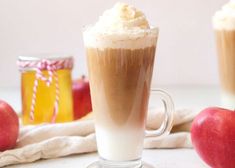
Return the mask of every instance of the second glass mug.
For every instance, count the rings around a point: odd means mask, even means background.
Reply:
[[[127,49],[126,46],[122,48],[112,48],[90,45],[90,41],[94,36],[85,30],[83,34],[86,49],[92,102],[95,119],[95,127],[98,152],[100,157],[99,161],[92,164],[87,167],[92,168],[100,167],[105,168],[138,168],[142,166],[141,155],[142,155],[144,136],[160,136],[168,134],[172,127],[174,107],[171,98],[166,92],[159,90],[154,90],[153,92],[160,95],[165,108],[165,118],[161,126],[158,130],[145,130],[145,125],[147,113],[150,90],[155,54],[156,45],[158,34],[158,28],[151,28],[141,40],[151,40],[153,45],[131,49]],[[126,43],[136,47],[139,42],[140,41],[136,40]],[[94,42],[99,43],[102,39],[96,38]]]

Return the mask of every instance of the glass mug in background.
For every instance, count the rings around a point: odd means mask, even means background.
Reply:
[[[114,43],[105,38],[97,38],[90,33],[88,27],[83,34],[87,57],[91,92],[92,104],[95,117],[95,125],[97,144],[100,160],[89,166],[91,168],[95,167],[110,168],[115,167],[124,168],[141,167],[142,165],[141,157],[143,148],[143,143],[145,132],[147,136],[160,136],[169,133],[172,127],[173,115],[173,103],[169,95],[162,91],[156,89],[154,92],[160,95],[165,107],[165,119],[159,130],[145,131],[145,126],[152,75],[154,63],[156,44],[158,36],[158,28],[153,28],[146,30],[145,35],[137,39],[121,40],[122,45]]]
[[[223,107],[226,108],[233,110],[235,109],[235,23],[234,16],[235,12],[234,11],[235,1],[231,1],[224,5],[222,9],[216,12],[213,18],[213,26],[215,34],[217,47],[218,58],[219,72],[220,76],[221,92],[221,102]]]
[[[37,56],[19,56],[18,62],[18,66],[21,73],[21,86],[22,108],[22,118],[23,124],[33,124],[48,123],[52,122],[53,123],[73,121],[73,112],[72,89],[71,72],[73,65],[73,58],[69,56],[60,57],[57,55],[42,54]]]

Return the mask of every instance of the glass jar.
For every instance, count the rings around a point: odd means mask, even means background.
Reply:
[[[18,66],[21,73],[21,85],[22,107],[22,116],[23,124],[35,124],[46,123],[50,122],[55,123],[72,121],[73,119],[72,83],[71,76],[71,71],[73,67],[73,57],[58,57],[45,55],[38,57],[20,56],[18,60]]]

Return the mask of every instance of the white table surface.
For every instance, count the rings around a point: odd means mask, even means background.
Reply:
[[[216,86],[166,86],[161,88],[169,92],[173,99],[174,100],[175,108],[190,108],[199,111],[209,106],[219,106],[219,88]],[[204,164],[193,149],[155,149],[151,150],[143,150],[143,160],[157,168],[208,168],[205,163]],[[41,160],[33,163],[25,164],[18,165],[8,166],[8,168],[48,168],[46,167],[55,168],[85,168],[88,164],[97,159],[97,153],[90,153],[92,154],[75,155],[61,158],[46,160]],[[16,111],[20,111],[21,107],[20,100],[20,93],[19,89],[5,88],[0,88],[0,99],[4,100],[11,104]]]

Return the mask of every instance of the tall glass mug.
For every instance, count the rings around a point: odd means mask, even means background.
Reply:
[[[72,121],[73,119],[72,83],[71,78],[71,72],[73,65],[73,58],[66,56],[60,57],[56,55],[41,54],[37,56],[20,56],[18,60],[18,64],[21,75],[21,85],[22,107],[22,118],[23,124],[33,124],[61,122],[65,122]]]
[[[222,105],[224,108],[228,108],[234,111],[235,107],[235,21],[234,17],[235,13],[235,1],[233,0],[223,6],[222,10],[220,10],[216,12],[213,18],[213,26],[215,33],[217,47],[219,68],[220,77],[221,91],[221,95]]]
[[[101,34],[88,27],[83,34],[87,57],[93,109],[95,117],[95,125],[97,144],[100,160],[88,167],[114,168],[113,167],[123,168],[142,167],[141,157],[143,148],[143,141],[145,136],[160,136],[168,133],[172,127],[173,115],[173,103],[169,95],[164,92],[159,90],[155,91],[160,95],[165,107],[165,119],[159,130],[151,130],[145,131],[145,126],[152,75],[154,63],[156,44],[158,36],[158,28],[150,28],[142,30],[138,33],[129,31],[118,35],[107,32]]]

